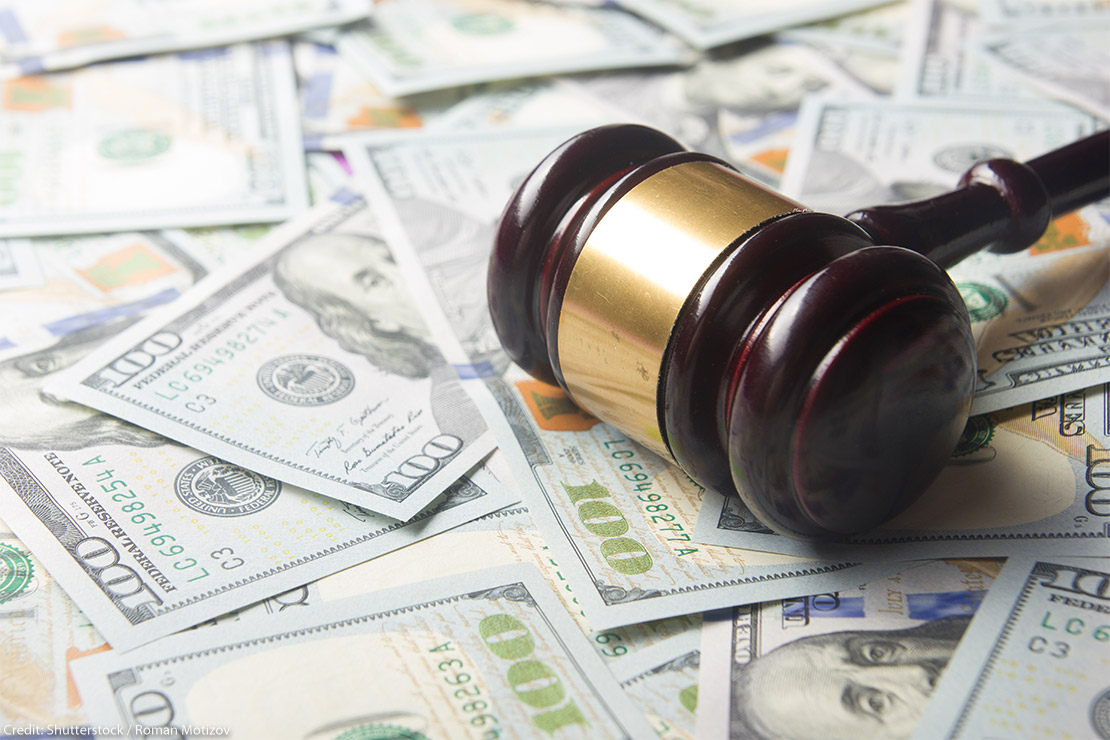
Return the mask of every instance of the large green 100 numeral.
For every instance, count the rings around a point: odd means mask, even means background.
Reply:
[[[545,663],[530,657],[534,651],[535,641],[527,627],[517,618],[507,614],[494,614],[483,619],[478,626],[479,633],[490,652],[500,658],[512,662],[506,673],[506,677],[516,696],[529,707],[548,710],[532,715],[532,720],[537,727],[552,736],[560,728],[572,724],[590,724],[572,699],[557,708],[566,698],[565,688],[557,672]]]
[[[623,575],[637,575],[649,571],[653,565],[653,559],[644,546],[637,540],[623,536],[629,529],[628,521],[613,504],[599,499],[610,498],[610,491],[595,481],[583,486],[562,485],[572,502],[576,505],[578,517],[589,532],[605,539],[600,546],[600,552],[608,565]]]

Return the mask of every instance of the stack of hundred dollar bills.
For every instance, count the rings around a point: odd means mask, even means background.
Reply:
[[[1098,0],[786,0],[772,5],[721,0],[102,0],[8,0],[0,15],[0,737],[125,735],[297,740],[868,738],[1110,738],[1110,203],[1095,204],[1055,220],[1039,243],[1016,255],[975,254],[949,271],[969,307],[980,366],[972,417],[948,466],[915,506],[877,530],[821,548],[771,533],[736,500],[707,489],[509,362],[487,316],[485,270],[497,219],[516,186],[547,153],[574,133],[612,121],[648,123],[816,210],[837,213],[944,192],[981,158],[1029,159],[1110,126],[1110,6]]]

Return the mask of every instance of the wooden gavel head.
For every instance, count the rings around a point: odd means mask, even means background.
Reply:
[[[721,159],[686,150],[671,137],[640,125],[615,125],[585,131],[554,150],[521,184],[502,215],[489,267],[488,300],[495,328],[510,358],[537,378],[561,385],[578,405],[675,463],[696,481],[723,493],[736,493],[761,521],[782,534],[817,539],[842,537],[871,529],[907,508],[940,473],[965,427],[975,379],[976,355],[968,315],[960,294],[942,267],[987,244],[1011,252],[1035,242],[1054,215],[1104,196],[1106,174],[1076,173],[1050,156],[1024,164],[999,159],[971,169],[956,192],[907,206],[875,208],[842,217],[815,212],[746,178]],[[1106,162],[1110,138],[1103,136],[1092,144]]]

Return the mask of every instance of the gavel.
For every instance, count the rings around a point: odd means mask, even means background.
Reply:
[[[907,508],[942,471],[967,422],[976,375],[976,351],[965,302],[945,270],[978,249],[1015,253],[1037,242],[1053,218],[1110,195],[1110,131],[1103,131],[1024,163],[1000,158],[979,162],[965,173],[956,189],[933,198],[855,211],[845,217],[812,211],[742,175],[725,160],[691,151],[660,130],[620,123],[578,133],[549,154],[521,183],[502,213],[488,267],[488,302],[493,325],[509,357],[537,379],[561,386],[577,405],[674,463],[699,484],[739,498],[760,521],[783,535],[816,540],[840,539],[874,528]]]

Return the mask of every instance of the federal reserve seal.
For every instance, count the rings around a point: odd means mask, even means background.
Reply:
[[[19,596],[31,581],[33,573],[33,565],[26,553],[10,545],[0,543],[0,604],[12,598]]]
[[[989,415],[978,415],[969,418],[952,454],[953,459],[973,455],[989,445],[994,436],[995,426]]]
[[[261,476],[251,471],[212,457],[204,457],[186,465],[177,476],[174,483],[174,490],[180,501],[188,507],[202,514],[219,517],[236,517],[249,515],[270,506],[278,497],[281,491],[281,484],[275,480]]]
[[[299,406],[318,406],[332,403],[348,395],[354,387],[354,377],[350,370],[340,363],[329,358],[312,355],[290,355],[273,359],[265,363],[257,372],[257,381],[261,389],[269,396],[282,403]]]
[[[979,283],[966,283],[958,283],[957,287],[968,309],[970,321],[975,322],[988,320],[1004,312],[1008,304],[1007,294],[997,288]]]

